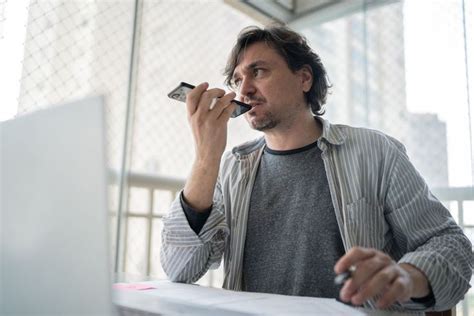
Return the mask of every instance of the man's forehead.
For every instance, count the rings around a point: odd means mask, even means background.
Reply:
[[[241,52],[239,60],[234,70],[234,74],[241,71],[261,65],[270,65],[275,63],[275,59],[280,57],[276,50],[264,42],[263,42],[253,44],[246,48]]]

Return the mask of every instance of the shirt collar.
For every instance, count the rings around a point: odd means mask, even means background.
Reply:
[[[319,116],[313,117],[320,122],[322,126],[322,134],[320,139],[330,144],[335,145],[339,145],[343,144],[347,136],[339,125],[333,125],[327,120]],[[243,144],[232,149],[232,153],[236,156],[240,158],[242,156],[248,155],[256,150],[261,149],[266,144],[263,136],[257,139]]]
[[[333,145],[340,145],[344,143],[347,136],[339,125],[334,125],[330,124],[330,122],[319,116],[315,116],[315,119],[319,121],[321,123],[322,127],[322,134],[320,138],[322,140],[324,140]]]

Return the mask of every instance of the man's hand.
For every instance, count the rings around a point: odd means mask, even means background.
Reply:
[[[186,182],[183,193],[189,205],[198,211],[204,210],[208,208],[212,205],[213,194],[217,179],[221,157],[225,149],[227,138],[227,124],[231,115],[235,108],[235,104],[230,102],[236,95],[232,92],[227,94],[221,89],[208,89],[208,83],[202,83],[188,93],[186,100],[188,119],[194,136],[196,155],[190,175]]]
[[[409,300],[411,298],[417,298],[427,296],[429,292],[428,280],[420,270],[411,265],[403,263],[399,265],[386,254],[375,249],[358,247],[354,247],[347,252],[344,256],[339,259],[334,268],[336,275],[348,270],[352,266],[356,267],[350,279],[346,281],[340,292],[340,299],[346,302],[350,302],[355,305],[360,305],[369,299],[378,296],[377,305],[378,308],[384,308],[388,307],[397,301],[402,302]]]
[[[227,123],[232,113],[235,108],[235,104],[230,102],[237,95],[233,92],[226,94],[224,90],[215,88],[207,90],[208,84],[202,83],[188,93],[186,100],[188,117],[189,122],[191,127],[195,142],[196,156],[197,161],[202,160],[207,163],[219,161],[225,149],[227,137]]]

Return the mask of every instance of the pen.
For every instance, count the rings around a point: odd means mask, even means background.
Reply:
[[[352,277],[352,271],[349,270],[335,276],[334,283],[337,285],[341,285],[345,283],[348,279]]]

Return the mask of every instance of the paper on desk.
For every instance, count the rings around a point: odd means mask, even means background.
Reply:
[[[350,307],[333,299],[279,295],[262,293],[239,292],[187,284],[173,283],[164,281],[152,282],[141,283],[145,285],[153,286],[157,289],[143,292],[148,295],[176,300],[183,300],[189,304],[198,304],[202,306],[223,308],[234,311],[259,315],[303,315],[307,314],[316,315],[345,315],[352,316],[365,315],[365,313]]]
[[[151,295],[175,300],[178,299],[184,300],[188,303],[194,303],[207,306],[219,306],[224,304],[256,299],[265,297],[267,294],[260,293],[238,292],[201,286],[190,284],[174,283],[167,281],[150,281],[141,283],[153,286],[157,289],[155,290],[146,291],[147,294]]]
[[[155,289],[155,287],[145,284],[135,283],[137,284],[129,283],[115,283],[117,284],[113,284],[113,289],[128,290],[144,290]]]
[[[228,303],[220,305],[220,307],[246,313],[258,314],[264,312],[265,315],[322,315],[320,316],[333,315],[350,316],[367,315],[362,312],[336,301],[335,299],[307,297],[286,296],[282,295],[270,295],[263,298],[252,300],[242,301],[238,303]]]

